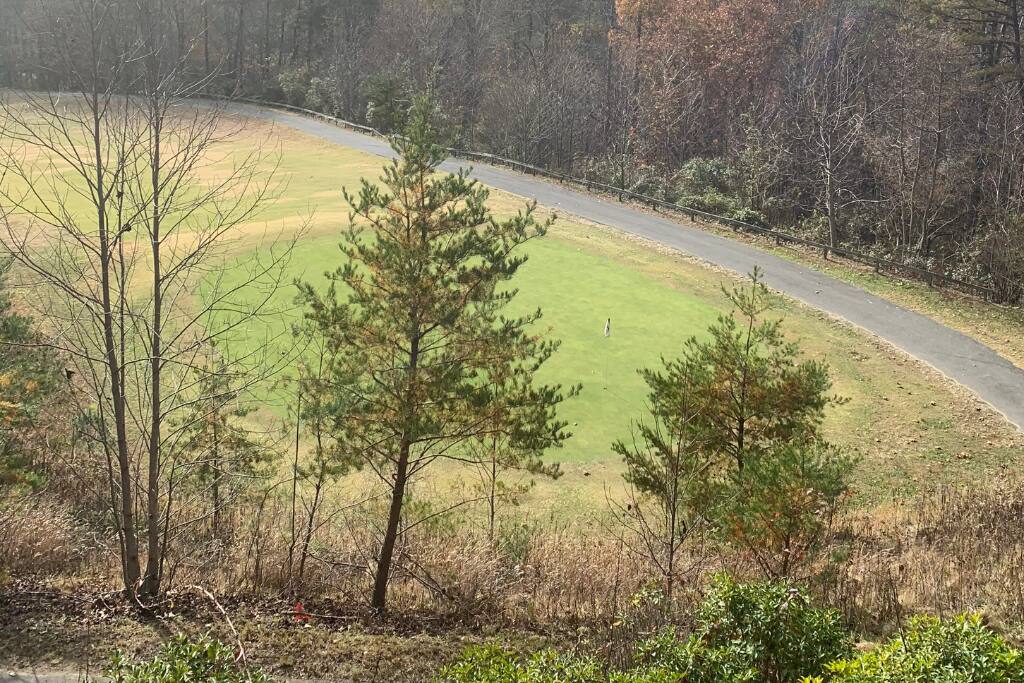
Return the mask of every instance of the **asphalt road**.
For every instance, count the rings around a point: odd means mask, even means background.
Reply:
[[[721,237],[674,220],[551,182],[498,167],[474,165],[473,176],[489,186],[533,199],[544,206],[654,241],[742,275],[760,266],[769,287],[868,331],[934,368],[972,391],[1006,417],[1016,428],[1024,430],[1024,372],[983,344],[929,318],[886,301],[862,289],[744,243]],[[233,111],[287,126],[331,143],[382,156],[393,156],[386,141],[295,114],[247,105],[232,105]],[[466,164],[454,160],[445,163],[442,169],[452,171]],[[565,273],[569,287],[571,278],[582,276],[578,273]]]

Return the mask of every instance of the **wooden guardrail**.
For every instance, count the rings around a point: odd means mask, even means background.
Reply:
[[[620,200],[629,199],[652,207],[684,215],[694,221],[701,220],[725,225],[735,231],[756,234],[772,238],[777,245],[795,244],[821,251],[826,256],[831,253],[846,259],[872,267],[879,274],[887,273],[919,280],[933,287],[943,287],[959,291],[991,301],[996,299],[996,290],[944,274],[841,247],[835,247],[786,232],[733,219],[653,197],[608,184],[553,171],[515,160],[487,153],[449,148],[447,150],[453,157],[506,167],[516,171],[617,196]],[[265,101],[253,98],[229,98],[221,96],[210,96],[217,99],[291,111],[358,132],[386,139],[389,137],[374,128],[351,122],[316,111],[281,103]]]

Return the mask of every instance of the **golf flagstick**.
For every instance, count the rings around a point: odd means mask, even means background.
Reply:
[[[607,391],[607,371],[609,360],[610,349],[606,348],[604,355],[605,359],[603,378],[603,388]],[[611,320],[609,317],[606,321],[604,329],[604,338],[609,339],[611,335]]]

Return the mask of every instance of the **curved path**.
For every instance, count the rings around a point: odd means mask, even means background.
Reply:
[[[535,199],[539,204],[654,241],[741,274],[749,273],[756,265],[764,271],[767,286],[860,327],[931,366],[978,395],[1020,429],[1024,429],[1024,372],[983,344],[932,319],[893,304],[862,289],[744,243],[718,236],[683,223],[538,178],[494,166],[474,165],[473,176],[490,187]],[[389,158],[393,153],[386,141],[292,113],[246,105],[231,105],[231,111],[284,125],[328,142]],[[457,161],[447,161],[441,168],[452,171],[466,165]]]

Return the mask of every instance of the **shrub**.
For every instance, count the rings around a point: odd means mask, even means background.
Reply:
[[[330,77],[323,77],[317,76],[310,79],[309,85],[304,97],[305,106],[310,109],[330,115],[334,115],[338,112],[335,102],[335,87]]]
[[[716,192],[722,194],[730,194],[735,184],[736,174],[724,159],[716,158],[704,158],[699,157],[688,160],[674,175],[673,180],[682,194],[706,194],[710,192]]]
[[[309,86],[309,75],[306,69],[297,68],[283,71],[278,77],[278,85],[284,97],[286,103],[291,105],[301,107],[306,105],[306,96]]]
[[[783,443],[748,461],[742,473],[737,473],[726,481],[720,493],[723,503],[719,512],[722,535],[735,546],[748,551],[767,577],[776,578],[791,576],[795,569],[813,559],[828,540],[833,518],[842,500],[848,493],[848,480],[855,461],[838,449],[820,441]]]
[[[674,628],[669,628],[652,638],[641,643],[638,649],[638,658],[644,663],[639,670],[673,672],[679,680],[689,683],[759,683],[758,673],[750,664],[745,656],[737,657],[737,650],[748,647],[746,643],[737,642],[728,647],[712,646],[695,637],[680,642]]]
[[[822,673],[828,663],[850,654],[853,646],[836,612],[813,607],[804,592],[781,583],[739,584],[725,577],[716,580],[708,597],[698,611],[696,629],[686,640],[680,640],[671,628],[640,644],[636,667],[626,672],[607,672],[603,663],[592,657],[563,655],[546,649],[523,660],[493,644],[469,649],[460,660],[440,673],[440,683],[788,683]]]
[[[259,670],[248,670],[238,665],[233,649],[209,636],[203,636],[193,639],[180,635],[164,644],[159,653],[152,661],[140,663],[128,661],[121,652],[115,654],[111,665],[104,673],[114,683],[197,683],[201,681],[216,681],[220,683],[265,683],[269,679]]]
[[[723,575],[715,579],[709,594],[698,610],[695,630],[685,642],[679,642],[670,631],[641,645],[640,658],[647,665],[680,673],[688,683],[738,683],[742,681],[773,683],[789,682],[822,672],[826,664],[850,654],[852,642],[836,611],[814,607],[805,592],[786,583],[763,583],[741,584]]]
[[[11,492],[34,488],[42,482],[41,473],[31,466],[35,440],[33,429],[44,406],[58,388],[59,367],[57,355],[43,345],[31,319],[17,312],[11,289],[6,280],[12,264],[11,260],[0,257],[0,502]]]
[[[1024,655],[986,627],[978,615],[967,615],[944,621],[931,617],[919,617],[912,620],[905,634],[892,640],[888,643],[855,658],[834,662],[826,669],[832,676],[825,680],[846,683],[1024,683]]]
[[[513,683],[518,680],[520,666],[514,654],[493,643],[478,646],[473,646],[465,650],[459,659],[453,664],[443,669],[438,676],[438,681],[445,683],[465,683],[481,681],[489,683]]]
[[[403,79],[383,74],[379,74],[368,79],[364,86],[364,91],[367,101],[366,119],[368,124],[380,132],[387,134],[401,131],[407,125],[409,113],[410,93]]]
[[[525,659],[521,659],[494,643],[470,648],[459,661],[443,670],[437,679],[439,683],[684,683],[688,680],[681,677],[678,673],[659,667],[654,667],[623,672],[608,672],[601,662],[591,657],[566,655],[550,649],[540,651]]]

